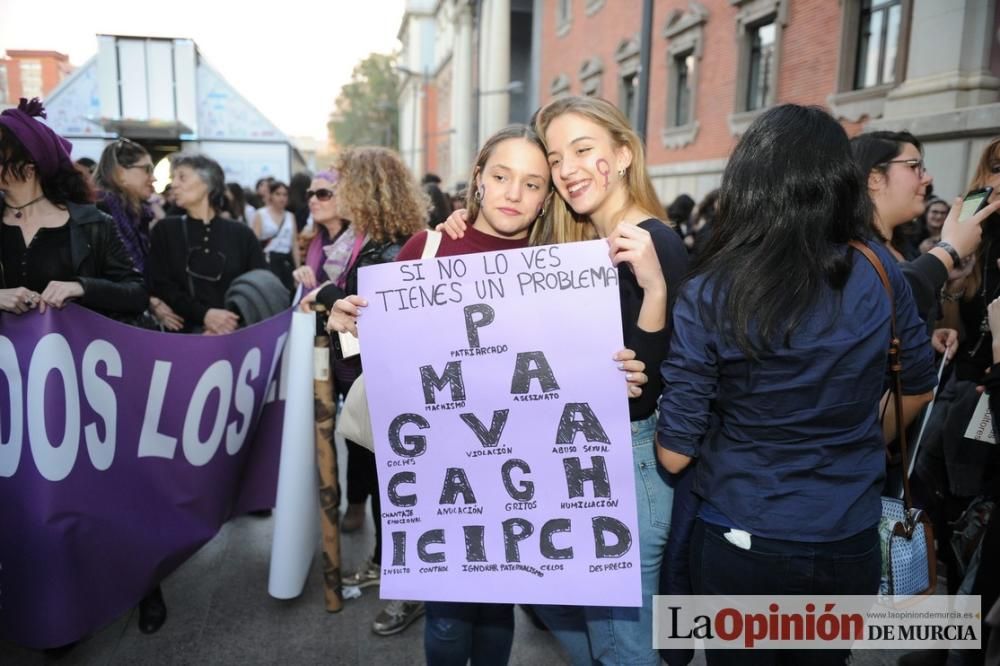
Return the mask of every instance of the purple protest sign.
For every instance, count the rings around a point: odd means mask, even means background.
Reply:
[[[617,272],[602,240],[373,266],[359,271],[359,293],[370,302],[358,323],[376,451],[383,517],[382,597],[394,599],[629,606],[641,605],[639,553],[631,440],[625,380],[611,356],[623,346]]]
[[[105,625],[132,606],[160,580],[215,535],[222,524],[238,512],[274,505],[282,417],[274,378],[290,322],[291,311],[227,336],[183,336],[147,331],[123,325],[74,305],[63,310],[17,316],[0,312],[0,552],[0,638],[37,649],[70,643]]]

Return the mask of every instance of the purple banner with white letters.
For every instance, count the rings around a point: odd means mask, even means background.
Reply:
[[[625,378],[611,357],[623,346],[617,269],[610,262],[606,241],[593,241],[362,267],[358,292],[369,301],[358,324],[377,459],[383,524],[381,595],[388,599],[623,606],[641,605],[640,574],[634,468]]]
[[[278,378],[281,354],[290,324],[291,311],[226,336],[186,336],[149,331],[123,325],[71,304],[64,311],[32,312],[19,316],[0,312],[0,638],[33,648],[56,647],[87,636],[136,604],[152,587],[210,539],[231,516],[274,505],[283,412]]]

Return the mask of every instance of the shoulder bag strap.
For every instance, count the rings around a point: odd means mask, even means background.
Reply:
[[[891,339],[889,351],[889,365],[892,378],[891,391],[893,395],[897,432],[902,458],[902,471],[904,498],[904,504],[908,514],[912,506],[907,466],[908,456],[905,427],[902,407],[900,341],[897,331],[896,313],[894,293],[883,264],[877,255],[866,244],[856,240],[849,242],[851,246],[860,252],[871,264],[875,270],[889,298],[891,313]]]
[[[428,229],[424,247],[422,252],[421,259],[431,258],[435,257],[441,243],[442,237],[442,232]]]
[[[184,267],[189,293],[192,299],[195,299],[195,291],[192,277],[189,269],[190,253],[189,234],[187,226],[188,217],[185,213],[181,220],[182,234],[184,242]]]

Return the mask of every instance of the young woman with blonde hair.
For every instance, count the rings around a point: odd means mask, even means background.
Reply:
[[[657,593],[661,562],[669,530],[673,492],[667,481],[667,473],[657,466],[654,444],[656,402],[662,386],[657,372],[669,346],[669,307],[687,266],[687,253],[678,235],[671,230],[647,172],[642,144],[623,113],[606,100],[589,97],[560,97],[537,112],[534,126],[545,144],[550,172],[558,197],[553,197],[551,214],[537,222],[531,234],[532,245],[606,238],[613,263],[618,266],[624,343],[646,367],[654,369],[640,396],[629,399],[638,512],[643,604],[641,608],[585,607],[586,636],[571,630],[574,622],[570,608],[543,607],[539,613],[551,627],[558,618],[559,627],[553,630],[571,653],[578,655],[587,642],[594,661],[616,664],[659,664],[659,656],[652,648],[652,596]],[[444,229],[450,234],[461,234],[461,215],[453,215]]]

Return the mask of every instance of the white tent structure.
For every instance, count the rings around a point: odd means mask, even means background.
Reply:
[[[234,89],[202,56],[193,40],[107,35],[98,35],[98,53],[67,78],[46,99],[49,125],[73,143],[73,158],[89,157],[97,160],[106,144],[121,136],[144,143],[156,160],[176,151],[202,152],[221,163],[227,179],[250,187],[260,177],[271,176],[287,183],[292,173],[305,169],[305,161],[288,137]]]

